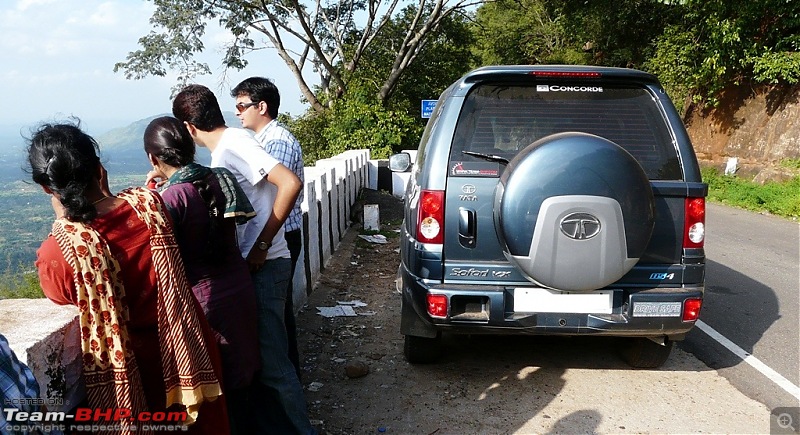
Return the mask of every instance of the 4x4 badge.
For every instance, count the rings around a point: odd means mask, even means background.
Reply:
[[[589,239],[597,235],[601,229],[601,225],[598,218],[588,213],[573,213],[568,215],[561,220],[560,227],[561,232],[570,238],[577,240],[584,240]]]

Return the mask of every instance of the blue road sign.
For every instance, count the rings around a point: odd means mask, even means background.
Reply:
[[[421,118],[429,118],[431,117],[436,104],[437,100],[421,100]]]

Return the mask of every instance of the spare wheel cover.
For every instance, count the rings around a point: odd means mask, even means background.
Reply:
[[[607,286],[618,280],[636,264],[648,245],[654,223],[653,193],[648,179],[638,162],[625,150],[607,139],[586,133],[570,132],[548,136],[529,145],[509,163],[500,180],[495,196],[495,225],[506,256],[531,281],[550,288],[572,291],[589,291]]]

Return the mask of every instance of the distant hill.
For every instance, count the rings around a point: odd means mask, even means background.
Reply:
[[[141,143],[144,131],[147,125],[155,118],[170,115],[165,113],[156,115],[136,121],[126,126],[115,128],[95,137],[104,152],[130,148],[133,143]]]
[[[144,152],[142,143],[144,132],[149,122],[156,118],[167,114],[160,114],[136,121],[126,126],[116,128],[102,134],[94,136],[100,146],[101,158],[112,177],[118,175],[145,174],[151,168]],[[19,129],[19,127],[10,127],[5,129],[0,129],[0,185],[4,185],[21,180],[29,181],[29,175],[22,170],[26,165],[25,158],[26,136],[32,132],[28,129]],[[226,124],[231,127],[242,127],[239,119],[231,112],[223,112]],[[210,152],[204,148],[198,148],[197,161],[207,165],[210,161]]]
[[[169,114],[160,114],[136,121],[126,126],[111,130],[95,138],[100,146],[103,160],[108,170],[112,175],[116,173],[125,174],[139,173],[144,174],[151,168],[143,149],[143,137],[146,127],[153,119],[163,116],[169,116]],[[240,120],[231,112],[223,112],[226,124],[231,127],[241,127]],[[210,152],[204,148],[198,148],[197,161],[207,165],[210,161]]]

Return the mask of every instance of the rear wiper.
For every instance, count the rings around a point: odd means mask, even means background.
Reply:
[[[464,154],[480,158],[489,161],[496,162],[500,163],[504,165],[508,165],[509,160],[501,156],[485,154],[476,152],[468,151],[462,151],[462,154]]]

